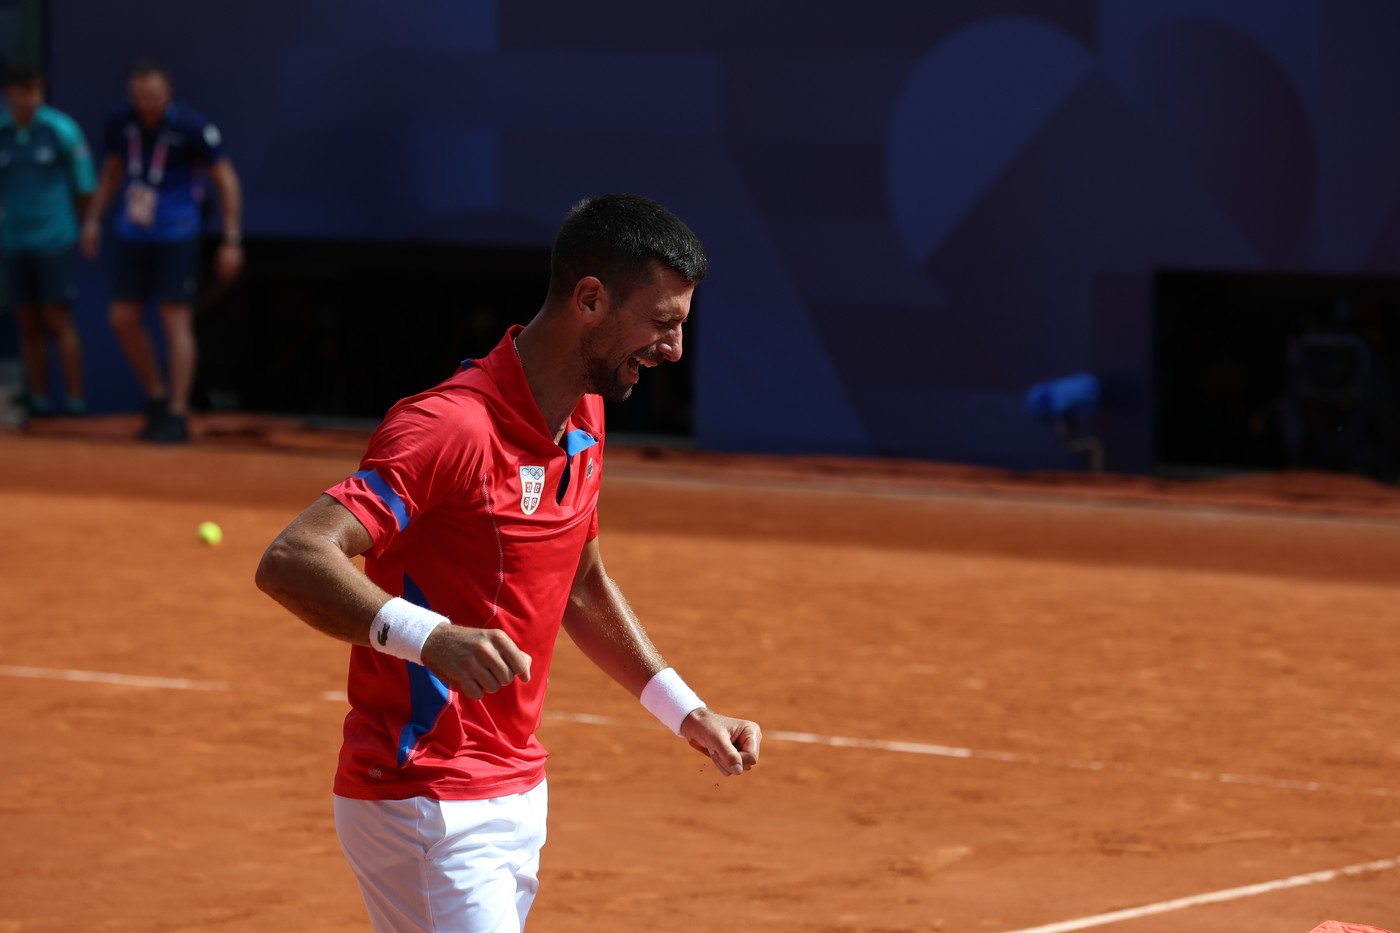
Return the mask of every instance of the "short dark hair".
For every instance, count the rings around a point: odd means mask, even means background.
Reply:
[[[146,77],[152,75],[161,75],[168,83],[171,81],[169,73],[164,66],[152,58],[141,58],[134,63],[129,73],[129,78]]]
[[[27,86],[43,79],[44,75],[43,69],[37,63],[26,61],[15,61],[7,66],[4,72],[3,87],[20,86]]]
[[[623,301],[634,288],[651,282],[653,261],[673,270],[693,285],[701,282],[707,274],[708,262],[701,241],[679,218],[654,200],[635,194],[615,193],[583,199],[570,210],[556,237],[551,254],[550,297],[561,297],[569,293],[581,278],[594,275]]]

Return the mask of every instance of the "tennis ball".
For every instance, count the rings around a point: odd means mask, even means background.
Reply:
[[[199,524],[197,531],[200,540],[209,545],[217,545],[222,542],[223,534],[222,529],[217,523],[210,521],[206,521]]]

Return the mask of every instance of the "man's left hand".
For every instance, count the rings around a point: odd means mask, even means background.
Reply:
[[[709,757],[718,769],[726,775],[741,774],[753,768],[758,762],[761,737],[761,729],[757,723],[721,715],[703,707],[689,714],[681,724],[680,733],[695,750]]]

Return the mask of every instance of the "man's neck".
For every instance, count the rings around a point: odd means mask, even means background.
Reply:
[[[138,114],[138,122],[144,131],[148,132],[155,131],[164,121],[169,108],[168,106],[158,114],[155,117],[152,121],[148,122],[144,115]]]
[[[583,393],[573,385],[574,381],[557,365],[550,365],[549,360],[560,355],[551,353],[550,346],[554,335],[540,328],[538,320],[518,334],[515,341],[515,350],[532,395],[556,444],[562,438],[569,418],[581,400]]]

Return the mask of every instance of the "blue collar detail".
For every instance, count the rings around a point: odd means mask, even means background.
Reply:
[[[580,429],[576,429],[567,433],[564,439],[564,447],[566,454],[570,457],[597,444],[597,439],[587,432]]]

